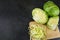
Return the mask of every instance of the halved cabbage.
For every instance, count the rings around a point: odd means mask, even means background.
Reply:
[[[57,17],[51,17],[48,22],[47,24],[49,29],[54,30],[55,30],[58,25],[59,20],[59,16],[55,16]]]
[[[39,8],[34,8],[32,12],[32,14],[33,20],[34,20],[38,23],[45,24],[47,22],[48,18],[47,14],[46,13],[46,12]]]

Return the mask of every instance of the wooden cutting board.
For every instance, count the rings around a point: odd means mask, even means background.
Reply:
[[[49,29],[48,29],[46,25],[43,26],[46,26],[46,33],[47,39],[59,38],[60,38],[60,33],[58,27],[57,27],[55,31],[53,31]],[[29,24],[29,27],[34,24],[35,24],[42,25],[40,24],[39,24],[33,21],[32,20]]]
[[[57,27],[55,31],[54,31],[47,29],[47,39],[59,38],[60,38],[60,33],[58,27]]]

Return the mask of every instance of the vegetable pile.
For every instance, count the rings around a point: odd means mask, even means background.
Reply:
[[[35,8],[32,10],[32,17],[34,21],[36,21],[38,23],[47,25],[49,29],[51,29],[51,30],[55,30],[58,25],[58,22],[59,22],[59,16],[58,15],[59,15],[59,7],[54,2],[50,1],[47,2],[43,5],[43,9],[40,8]],[[44,9],[44,10],[43,10]]]
[[[49,29],[54,31],[58,25],[59,19],[59,8],[54,2],[50,1],[46,2],[43,6],[43,9],[39,8],[34,8],[32,11],[32,17],[35,22],[39,24],[46,25],[48,27],[46,28],[50,28]],[[30,27],[30,36],[34,38],[38,38],[35,40],[39,39],[37,40],[41,40],[41,38],[43,38],[45,36],[42,28],[36,25],[32,25],[34,26]]]
[[[46,32],[47,34],[46,30],[46,26],[41,24],[39,24],[35,22],[30,22],[29,24],[29,28],[30,40],[46,40]]]
[[[31,35],[30,36],[36,40],[41,40],[45,38],[45,33],[44,31],[43,33],[44,29],[38,25],[32,25],[30,28],[30,33]],[[41,24],[41,26],[42,26],[42,25]]]

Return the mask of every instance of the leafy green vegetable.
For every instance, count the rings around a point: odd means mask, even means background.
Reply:
[[[56,4],[51,1],[49,1],[45,3],[43,7],[43,8],[47,13],[49,16],[55,16],[59,15],[59,8]]]
[[[42,30],[41,31],[41,27],[36,27],[35,25],[34,29],[31,30],[31,35],[36,38],[38,38],[41,37],[39,38],[43,37],[44,34]]]
[[[38,23],[45,24],[47,22],[48,18],[47,14],[46,13],[46,12],[39,8],[35,8],[34,10],[33,8],[32,15],[34,20]]]
[[[59,20],[59,16],[55,16],[57,17],[51,17],[48,22],[47,24],[49,29],[54,30],[55,30],[58,25]]]
[[[31,24],[30,31],[30,37],[34,38],[36,40],[36,39],[39,40],[45,38],[44,28],[39,26],[40,25],[33,24],[32,26]]]

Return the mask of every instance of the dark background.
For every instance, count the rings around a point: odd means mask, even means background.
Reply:
[[[36,7],[41,8],[42,8],[43,4],[48,0],[0,0],[0,40],[29,40],[28,29],[28,25],[29,23],[32,19],[31,13],[32,9]],[[60,1],[58,0],[51,0],[54,1],[60,8]],[[56,39],[56,40],[60,40],[60,39]],[[55,39],[54,38],[54,40],[55,40]]]

